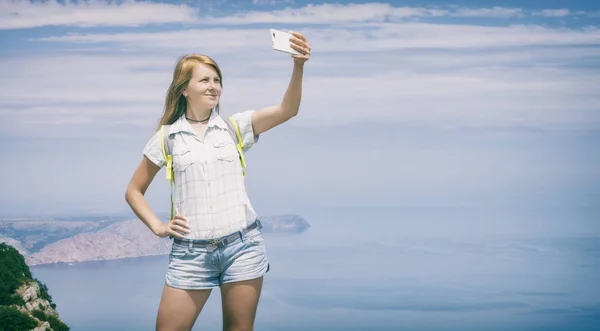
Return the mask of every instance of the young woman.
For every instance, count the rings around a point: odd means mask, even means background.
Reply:
[[[262,287],[263,276],[270,270],[259,221],[246,193],[242,169],[234,141],[223,118],[219,114],[219,102],[222,90],[222,75],[218,66],[209,56],[194,54],[180,58],[175,68],[172,81],[167,93],[164,112],[158,128],[166,124],[170,125],[165,131],[173,141],[172,151],[174,182],[174,206],[176,216],[168,222],[162,222],[151,209],[143,196],[156,174],[166,163],[163,154],[160,129],[150,138],[144,149],[144,155],[126,190],[126,200],[134,212],[153,233],[162,238],[169,236],[173,237],[173,245],[170,253],[163,292],[157,315],[156,329],[160,331],[175,330],[191,330],[213,288],[221,287],[224,330],[252,330]],[[238,112],[232,116],[239,127],[243,152],[247,151],[258,139],[260,134],[290,119],[298,113],[301,98],[303,67],[310,55],[310,46],[302,33],[292,32],[291,45],[302,55],[293,55],[293,70],[290,83],[281,103],[261,110]]]

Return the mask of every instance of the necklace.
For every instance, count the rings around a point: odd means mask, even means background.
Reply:
[[[189,118],[186,115],[186,119],[193,122],[203,122],[210,119],[210,118],[212,114],[210,115],[205,119],[203,120],[197,120]]]

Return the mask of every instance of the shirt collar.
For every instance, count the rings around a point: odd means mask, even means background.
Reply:
[[[189,122],[186,118],[185,113],[177,119],[170,127],[169,131],[169,135],[181,132],[195,133]],[[218,113],[212,110],[211,115],[208,122],[208,128],[212,127],[216,127],[227,130],[227,125]]]

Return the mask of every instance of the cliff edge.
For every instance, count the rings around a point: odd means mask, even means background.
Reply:
[[[0,331],[20,331],[24,330],[43,331],[68,331],[69,327],[60,320],[58,313],[45,284],[33,278],[24,258],[17,249],[5,243],[0,243],[0,289]]]

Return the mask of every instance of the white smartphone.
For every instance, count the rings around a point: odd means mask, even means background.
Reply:
[[[274,29],[270,29],[272,44],[273,49],[282,52],[289,54],[296,55],[301,55],[300,53],[291,47],[291,43],[290,38],[294,36],[289,33],[282,31]]]

